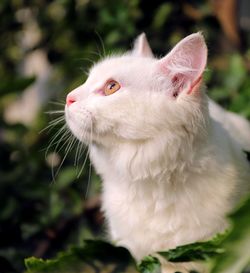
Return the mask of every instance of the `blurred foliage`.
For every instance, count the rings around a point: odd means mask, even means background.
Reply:
[[[199,242],[187,245],[181,246],[171,250],[158,252],[160,256],[170,262],[178,262],[205,261],[209,262],[208,266],[212,271],[212,273],[237,273],[246,268],[250,260],[249,244],[250,236],[250,223],[249,219],[250,201],[249,197],[236,211],[229,216],[232,223],[232,229],[222,234],[220,234],[211,240],[206,242]],[[107,267],[112,265],[112,270],[119,272],[136,272],[136,268],[141,273],[155,273],[160,271],[160,262],[158,258],[153,256],[147,256],[142,259],[136,267],[136,263],[126,249],[119,247],[115,247],[108,243],[100,241],[85,241],[84,247],[75,247],[63,253],[61,253],[55,258],[51,260],[44,260],[33,257],[26,259],[27,273],[51,273],[58,272],[65,273],[93,272],[97,269],[104,271]]]
[[[238,112],[250,118],[250,79],[249,75],[250,65],[250,51],[245,48],[237,48],[227,40],[219,24],[208,1],[179,1],[105,0],[34,0],[30,1],[20,0],[1,0],[0,5],[0,27],[1,37],[0,50],[1,54],[0,65],[0,120],[1,124],[0,131],[0,263],[1,273],[23,272],[24,266],[23,259],[30,256],[49,258],[72,245],[82,248],[85,238],[101,238],[104,232],[103,219],[99,209],[100,182],[93,170],[89,176],[89,161],[83,171],[81,168],[86,152],[82,156],[82,161],[77,165],[75,153],[71,151],[65,159],[66,146],[52,144],[50,149],[45,153],[51,139],[59,132],[55,141],[60,140],[60,123],[49,130],[40,131],[55,118],[43,113],[53,110],[62,110],[63,106],[50,104],[47,99],[54,101],[63,101],[67,92],[83,82],[86,78],[85,73],[92,63],[110,52],[127,50],[136,36],[145,30],[156,56],[162,56],[179,40],[186,35],[199,30],[203,31],[208,43],[209,53],[208,69],[205,76],[209,95],[228,109]],[[49,79],[50,85],[39,91],[41,96],[40,110],[31,124],[11,122],[6,118],[6,110],[16,99],[20,99],[26,91],[39,82],[40,76],[34,72],[24,73],[25,62],[31,55],[42,50],[45,54],[46,60],[52,68]],[[243,237],[234,235],[238,244],[244,241]],[[56,175],[53,180],[51,167]],[[235,250],[228,248],[231,254]]]
[[[91,272],[104,271],[108,270],[118,272],[136,272],[135,268],[135,264],[129,252],[125,248],[119,247],[115,247],[108,243],[100,241],[91,241],[87,240],[83,247],[76,247],[72,248],[65,253],[61,253],[54,259],[45,261],[41,259],[33,258],[26,259],[25,263],[29,273],[57,273],[55,272],[66,273]]]
[[[248,198],[240,205],[238,209],[233,212],[230,216],[230,218],[232,221],[232,226],[230,231],[227,237],[223,240],[222,244],[225,250],[221,256],[217,257],[214,262],[213,269],[212,273],[233,273],[242,272],[242,270],[246,269],[246,272],[249,272],[250,256],[250,223],[249,219],[250,203],[250,198]]]

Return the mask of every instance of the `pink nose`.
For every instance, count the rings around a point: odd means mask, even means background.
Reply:
[[[66,99],[66,105],[69,106],[75,102],[76,101],[74,97],[72,95],[68,95]]]

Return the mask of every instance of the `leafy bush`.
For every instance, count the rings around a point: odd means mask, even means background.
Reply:
[[[194,243],[189,245],[180,246],[172,250],[158,252],[158,254],[168,261],[175,262],[206,261],[211,269],[213,273],[235,273],[240,272],[248,266],[250,259],[249,242],[250,244],[250,223],[249,221],[250,197],[230,216],[232,223],[231,229],[224,234],[218,235],[211,241]],[[151,256],[145,257],[136,267],[136,263],[125,248],[115,247],[107,243],[100,241],[85,241],[85,246],[72,248],[66,252],[59,254],[54,260],[45,260],[34,258],[34,257],[26,259],[27,273],[54,273],[52,272],[71,273],[88,272],[90,267],[94,270],[105,272],[105,268],[110,266],[118,272],[136,272],[136,268],[141,273],[152,273],[160,271],[160,263],[157,257]]]

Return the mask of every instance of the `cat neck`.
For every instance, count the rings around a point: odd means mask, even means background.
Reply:
[[[188,139],[189,140],[183,141],[182,137],[178,138],[167,136],[163,133],[153,139],[146,141],[121,142],[107,147],[102,145],[92,144],[90,148],[90,153],[91,159],[94,164],[97,171],[105,180],[109,180],[109,176],[115,175],[122,178],[126,177],[126,180],[134,183],[136,181],[146,181],[161,180],[164,176],[164,180],[168,179],[170,184],[173,180],[181,180],[184,182],[187,177],[188,170],[194,168],[199,168],[199,159],[202,157],[207,157],[207,142],[209,138],[205,134],[201,134],[197,137],[191,136],[187,128],[184,133],[188,135]],[[187,137],[183,135],[183,138]]]

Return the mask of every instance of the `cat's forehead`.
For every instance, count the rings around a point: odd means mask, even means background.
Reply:
[[[108,57],[94,65],[90,70],[90,71],[89,75],[93,78],[100,77],[108,78],[110,77],[131,75],[135,73],[141,73],[144,71],[150,70],[152,66],[155,61],[155,59],[151,58],[142,58],[124,55],[125,56],[114,56]]]

